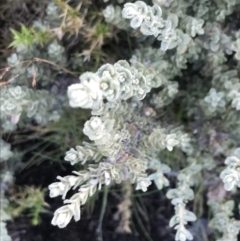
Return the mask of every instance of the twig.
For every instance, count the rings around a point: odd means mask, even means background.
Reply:
[[[35,58],[31,59],[33,60],[22,61],[16,64],[9,67],[5,68],[3,72],[0,76],[0,79],[11,69],[16,66],[20,64],[27,63],[28,63],[25,69],[29,67],[29,66],[35,62],[40,62],[48,64],[56,67],[62,70],[67,73],[68,73],[77,78],[79,77],[73,72],[63,67],[48,60],[35,57]],[[6,85],[10,83],[21,74],[25,71],[23,70],[18,74],[13,77],[9,80],[4,82],[0,82],[0,87]],[[36,74],[34,71],[33,76],[32,86],[35,87],[36,83]]]
[[[74,72],[70,71],[67,69],[59,65],[45,59],[37,58],[33,58],[33,62],[41,62],[46,63],[61,69],[65,72],[70,74],[73,75],[73,76],[78,78],[77,74],[76,76]]]

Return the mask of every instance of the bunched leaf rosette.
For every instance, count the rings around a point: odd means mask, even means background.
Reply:
[[[100,106],[102,102],[102,92],[100,88],[99,87],[99,79],[97,75],[88,71],[80,76],[81,83],[77,84],[73,84],[68,87],[67,96],[68,94],[69,101],[69,105],[74,108],[80,107],[83,108],[90,108],[88,109],[96,108]]]
[[[99,84],[99,85],[104,97],[109,101],[113,101],[118,99],[120,95],[120,83],[118,79],[118,74],[113,66],[109,64],[105,64],[107,65],[104,65],[99,69],[97,73],[100,79]]]
[[[131,19],[130,24],[131,27],[135,29],[139,28],[144,20],[144,18],[147,12],[148,11],[147,6],[144,2],[140,1],[136,1],[135,3],[126,3],[124,6],[123,11],[122,9],[122,14],[124,18]]]
[[[95,141],[95,144],[99,145],[103,145],[110,141],[111,137],[112,137],[111,132],[113,130],[114,120],[107,120],[104,122],[98,117],[92,117],[91,119],[84,124],[83,133],[88,136],[90,140]]]

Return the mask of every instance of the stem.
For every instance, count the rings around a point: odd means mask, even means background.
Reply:
[[[143,234],[145,237],[147,241],[153,241],[145,227],[141,220],[141,219],[136,208],[136,204],[135,206],[134,201],[135,201],[134,198],[132,198],[133,205],[133,209],[137,222],[143,233]]]
[[[35,57],[34,59],[33,57],[33,62],[41,62],[46,63],[61,69],[65,72],[70,74],[73,75],[73,76],[78,78],[78,76],[74,73],[71,71],[70,71],[67,69],[57,64],[55,64],[55,63],[45,59]]]
[[[104,216],[106,210],[107,202],[108,192],[109,190],[108,186],[105,186],[104,188],[104,192],[102,204],[100,216],[99,221],[98,228],[97,226],[96,232],[98,236],[97,240],[99,241],[103,241],[102,234],[102,224]]]

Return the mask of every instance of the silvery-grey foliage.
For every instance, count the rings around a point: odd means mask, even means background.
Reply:
[[[76,150],[73,148],[66,152],[66,155],[64,159],[66,161],[68,161],[72,164],[70,165],[75,165],[76,163],[80,162],[85,165],[86,161],[93,160],[97,161],[101,159],[102,156],[101,155],[96,146],[90,143],[85,142],[84,141],[83,146],[76,146]]]
[[[151,103],[157,108],[161,108],[171,103],[173,99],[174,99],[178,92],[178,83],[173,81],[164,83],[164,87],[163,90],[156,94],[154,94],[151,100]]]
[[[217,231],[222,234],[222,238],[221,236],[217,241],[228,241],[226,240],[233,241],[237,241],[238,239],[238,234],[240,230],[240,221],[233,218],[233,215],[234,201],[230,200],[224,203],[220,203],[214,200],[209,200],[208,204],[211,208],[213,212],[213,218],[211,219],[209,224],[212,229]]]
[[[235,54],[235,58],[238,60],[240,60],[240,31],[237,31],[235,35],[236,39],[232,44],[232,47],[233,51],[237,52]]]
[[[158,189],[161,190],[163,187],[168,186],[169,186],[169,181],[164,175],[165,173],[169,173],[171,169],[170,168],[170,167],[160,162],[156,159],[152,158],[151,159],[149,163],[149,169],[157,170],[156,171],[156,172],[149,175],[149,180],[153,180]]]
[[[192,222],[197,220],[196,215],[192,212],[185,209],[186,205],[186,203],[194,198],[194,193],[192,189],[191,188],[194,184],[194,177],[197,173],[201,171],[202,166],[194,163],[193,164],[186,168],[182,170],[178,176],[178,187],[174,189],[170,189],[167,193],[167,198],[172,199],[171,203],[175,206],[175,214],[171,219],[169,225],[175,229],[177,230],[175,238],[176,241],[181,241],[192,240],[193,238],[192,234],[185,228],[185,226],[188,222]]]
[[[94,193],[106,186],[128,182],[134,185],[136,190],[147,191],[152,182],[160,189],[168,188],[167,195],[174,206],[175,213],[170,222],[170,226],[176,230],[175,239],[181,241],[192,240],[194,235],[186,226],[188,222],[194,222],[197,218],[195,214],[187,209],[188,202],[194,199],[193,185],[209,188],[209,178],[220,166],[222,156],[229,156],[229,149],[239,146],[239,133],[240,87],[238,75],[240,52],[240,33],[236,26],[232,27],[225,19],[238,7],[239,0],[221,0],[217,1],[203,0],[195,1],[153,0],[153,6],[147,5],[146,1],[118,1],[119,7],[112,0],[102,12],[106,22],[120,29],[123,36],[131,35],[134,41],[127,40],[130,44],[135,43],[130,61],[121,60],[113,64],[105,63],[95,72],[86,72],[81,74],[79,82],[69,86],[58,83],[60,87],[66,89],[70,107],[90,109],[92,116],[83,125],[83,132],[90,141],[69,148],[63,160],[73,165],[84,165],[85,169],[63,177],[57,175],[57,181],[49,185],[50,197],[62,196],[65,205],[55,211],[52,224],[64,229],[72,218],[77,222],[81,215],[81,208]],[[24,66],[23,61],[37,56],[60,65],[66,65],[65,49],[56,39],[49,42],[44,50],[41,46],[28,47],[23,45],[16,47],[16,53],[12,53],[7,60],[11,68],[11,78],[17,75],[6,88],[2,86],[0,92],[1,124],[5,132],[15,130],[26,118],[33,119],[40,125],[58,119],[62,103],[65,99],[64,93],[59,95],[52,77],[56,72],[38,62]],[[224,235],[217,241],[235,241],[239,230],[239,221],[232,218],[233,202],[229,201],[224,204],[209,201],[214,213],[210,226]],[[225,162],[227,166],[220,174],[225,190],[221,187],[220,194],[207,194],[209,199],[213,198],[223,199],[227,192],[240,187],[239,174],[240,156],[238,147],[232,156],[226,158]],[[58,33],[58,40],[62,37],[58,28],[61,24],[60,9],[56,3],[49,3],[46,8],[47,18],[41,21],[34,22],[33,26],[36,31],[49,28]],[[0,146],[4,151],[0,157],[0,161],[6,161],[13,156],[9,145],[1,139]],[[69,59],[73,69],[80,71],[86,59],[82,56]],[[37,86],[46,89],[50,86],[52,95],[43,90],[35,91],[30,87],[35,73]],[[5,217],[4,222],[0,222],[4,237],[9,240],[5,228],[6,213],[0,209],[0,214]],[[178,178],[176,188],[170,187],[169,176]],[[66,195],[72,188],[78,191],[67,200]],[[161,49],[155,49],[155,39],[161,41]],[[6,173],[1,180],[11,180],[11,173]],[[184,122],[184,127],[178,127]],[[157,89],[150,93],[153,88]],[[190,164],[185,168],[186,163]]]
[[[236,186],[240,187],[240,170],[239,172],[240,166],[240,148],[238,148],[234,151],[234,155],[226,158],[225,163],[227,166],[221,173],[220,177],[221,177],[224,183],[224,188],[228,191],[232,190],[235,186]]]
[[[212,80],[212,86],[213,86],[210,90],[208,94],[201,103],[204,108],[204,112],[211,114],[215,114],[218,112],[222,113],[226,108],[228,106],[229,106],[239,111],[240,107],[240,97],[239,99],[240,93],[240,88],[239,79],[237,75],[237,71],[235,70],[222,71],[221,68],[215,70],[215,74],[213,79]]]
[[[202,19],[198,19],[191,17],[187,17],[186,20],[186,30],[188,34],[192,37],[195,37],[196,35],[200,35],[204,34],[204,28],[203,30],[204,20]]]
[[[172,151],[174,146],[178,145],[179,144],[179,140],[177,134],[175,133],[170,133],[168,134],[166,130],[162,128],[155,128],[149,137],[148,140],[148,142],[151,146],[162,149],[167,149],[168,151]]]
[[[209,111],[212,112],[216,111],[218,107],[219,108],[224,108],[226,104],[225,100],[224,99],[224,93],[222,92],[216,92],[216,90],[215,88],[211,88],[209,92],[209,95],[205,97],[204,101],[207,102]]]
[[[6,161],[10,159],[13,155],[12,151],[11,150],[11,146],[8,142],[7,144],[3,139],[0,139],[0,162]]]
[[[211,22],[212,21],[216,21],[223,22],[227,16],[231,14],[233,12],[234,8],[235,5],[239,2],[238,0],[222,1],[213,2],[211,1],[202,0],[200,1],[189,1],[192,6],[194,13],[196,17],[202,18],[207,21]]]
[[[126,3],[123,8],[122,13],[123,17],[127,19],[131,19],[130,24],[132,28],[136,29],[140,27],[140,31],[145,35],[150,36],[152,35],[160,40],[161,40],[161,50],[165,51],[168,49],[174,48],[179,45],[187,45],[190,40],[188,35],[182,33],[182,31],[177,29],[176,28],[178,24],[178,19],[177,15],[170,14],[167,19],[162,19],[162,10],[159,5],[155,4],[151,7],[145,3],[141,1],[137,1],[134,3]]]
[[[217,25],[214,25],[209,23],[206,27],[206,31],[208,31],[208,35],[207,33],[208,38],[207,41],[204,41],[204,47],[211,51],[216,53],[217,51],[222,50],[228,54],[231,54],[232,52],[232,46],[231,39],[229,36],[222,32],[221,28]]]
[[[44,49],[41,45],[34,45],[31,47],[25,45],[17,46],[16,53],[12,53],[7,59],[8,64],[11,69],[11,74],[10,79],[12,79],[11,83],[22,86],[23,85],[30,87],[33,79],[33,75],[35,75],[35,79],[38,85],[42,87],[45,87],[52,83],[54,79],[53,76],[55,71],[48,65],[40,62],[35,62],[31,64],[26,64],[27,60],[32,61],[30,60],[36,57],[43,60],[51,61],[55,64],[62,66],[66,64],[66,59],[64,47],[56,40],[48,42],[47,48]],[[33,25],[36,32],[43,29],[48,28],[45,22],[36,21]],[[54,19],[59,19],[57,14]],[[52,6],[52,3],[48,4]]]
[[[162,85],[162,77],[157,75],[153,69],[148,69],[139,63],[133,64],[132,66],[126,61],[121,60],[113,65],[107,64],[103,65],[96,73],[87,72],[80,76],[81,83],[72,85],[68,87],[68,91],[69,103],[71,107],[77,107],[95,109],[99,108],[102,104],[104,99],[110,102],[115,102],[119,99],[126,100],[134,96],[140,99],[144,98],[147,93],[150,92],[151,88],[156,88]]]
[[[59,14],[58,7],[54,2],[52,2],[48,4],[46,9],[47,15],[57,16]]]
[[[81,83],[79,84],[74,84],[68,87],[68,89],[67,94],[70,101],[69,102],[70,106],[74,108],[78,107],[87,108],[97,107],[101,105],[102,97],[102,93],[97,83],[99,82],[99,78],[93,73],[88,72],[80,76]]]
[[[6,222],[12,219],[12,218],[6,211],[7,206],[8,208],[9,202],[5,195],[5,191],[7,186],[12,183],[13,179],[13,173],[12,173],[4,168],[4,169],[1,170],[0,181],[0,230],[1,230],[0,235],[0,239],[3,241],[11,241],[12,239],[8,233],[6,225],[8,224]],[[2,160],[6,161],[8,160],[12,157],[13,153],[10,150],[10,145],[6,143],[1,139],[0,140],[0,164]]]
[[[13,127],[9,127],[8,128],[9,124],[3,124],[10,121],[14,126],[20,121],[21,117],[26,115],[29,118],[33,118],[38,123],[44,125],[50,121],[57,121],[61,114],[56,111],[51,112],[54,108],[56,104],[56,101],[54,97],[50,95],[47,91],[41,90],[34,91],[33,89],[28,88],[24,86],[10,86],[8,87],[4,87],[0,89],[0,109],[2,114],[0,118],[2,123],[2,127],[6,127],[8,129]]]
[[[124,18],[122,16],[122,10],[120,6],[109,5],[103,10],[103,14],[106,22],[114,25],[120,29],[124,29],[124,30],[128,29],[128,24]]]
[[[84,146],[78,146],[67,151],[65,159],[73,165],[77,163],[83,164],[87,162],[88,168],[86,171],[74,172],[75,175],[57,178],[61,181],[52,184],[49,186],[51,198],[60,195],[65,199],[66,193],[72,188],[74,189],[80,186],[79,192],[71,198],[64,201],[67,205],[57,210],[51,223],[63,229],[69,222],[73,216],[76,221],[80,219],[80,206],[84,204],[89,196],[96,192],[97,188],[100,190],[103,185],[109,185],[113,183],[120,183],[128,180],[132,183],[136,183],[136,190],[146,191],[153,180],[159,189],[169,185],[168,179],[163,175],[171,170],[168,166],[160,163],[157,156],[155,158],[155,166],[148,156],[157,151],[165,149],[171,152],[175,146],[179,147],[183,152],[190,153],[191,146],[190,137],[179,128],[173,131],[167,128],[154,128],[148,125],[153,122],[154,112],[151,108],[144,108],[139,100],[143,98],[153,88],[161,87],[166,81],[162,76],[158,76],[155,70],[141,64],[136,61],[131,65],[126,61],[121,60],[113,65],[106,64],[99,68],[96,73],[87,72],[80,76],[81,83],[72,85],[68,87],[68,94],[70,106],[74,107],[88,108],[92,109],[92,117],[84,123],[83,132],[93,143],[89,143],[83,142]],[[169,97],[173,98],[177,91],[169,83],[168,93]],[[146,172],[148,168],[154,171],[149,177]],[[131,97],[137,98],[127,103],[123,101]],[[140,115],[144,109],[146,117]]]
[[[105,162],[106,163],[102,162],[97,165],[90,165],[87,171],[74,172],[75,175],[63,177],[57,177],[61,181],[52,184],[49,186],[50,192],[50,196],[53,197],[60,195],[65,199],[65,195],[70,188],[76,188],[81,186],[77,193],[72,196],[71,198],[64,201],[67,205],[64,206],[56,210],[52,222],[53,225],[56,225],[60,228],[64,228],[70,221],[73,216],[76,222],[80,219],[80,206],[85,204],[88,197],[93,195],[96,192],[97,188],[100,190],[103,184],[108,185],[114,181],[117,183],[119,183],[125,180],[129,179],[133,182],[137,183],[136,189],[140,189],[146,191],[147,187],[151,184],[150,180],[142,173],[142,167],[135,163],[138,161],[133,159],[122,161],[121,160],[117,163],[113,164]],[[138,166],[136,169],[136,165]]]
[[[48,48],[48,52],[49,60],[53,61],[54,63],[58,63],[62,65],[66,64],[65,63],[64,52],[65,51],[63,46],[61,46],[56,40],[54,41],[53,42],[49,44]]]

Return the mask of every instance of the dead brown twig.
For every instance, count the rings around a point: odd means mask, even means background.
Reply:
[[[10,79],[9,80],[4,82],[0,82],[0,87],[4,86],[10,83],[25,71],[25,69],[29,67],[32,64],[36,62],[39,62],[48,64],[60,69],[64,72],[68,73],[77,78],[79,77],[74,73],[75,72],[70,71],[64,67],[57,64],[48,60],[40,58],[35,57],[35,58],[31,59],[33,60],[22,61],[12,66],[7,67],[3,69],[2,68],[3,72],[0,75],[0,81],[3,77],[3,76],[13,68],[20,64],[27,63],[27,66],[25,67],[23,71],[22,71],[18,74],[14,76]],[[33,74],[32,87],[35,87],[36,83],[36,73],[34,70]]]

